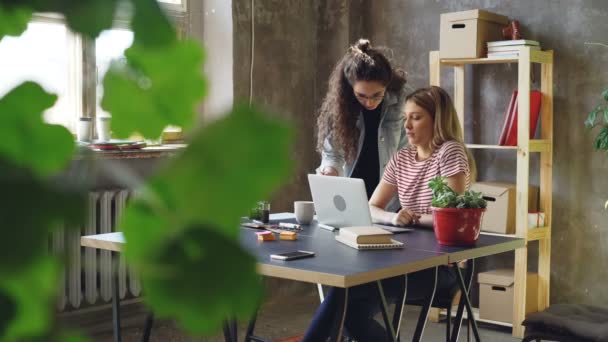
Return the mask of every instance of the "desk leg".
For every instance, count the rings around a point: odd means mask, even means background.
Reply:
[[[408,274],[404,275],[404,291],[403,295],[402,300],[401,302],[397,302],[395,306],[395,310],[393,318],[393,327],[395,327],[397,341],[399,341],[400,330],[400,326],[402,322],[402,317],[404,310],[407,294],[407,288],[408,282],[407,284],[408,279],[407,275]]]
[[[223,328],[224,338],[226,342],[235,342],[238,340],[237,331],[237,325],[236,320],[232,319],[228,319],[224,324]]]
[[[142,342],[148,342],[150,337],[154,321],[154,315],[151,311],[147,316],[145,323],[143,336],[142,337]]]
[[[112,285],[112,308],[113,324],[114,342],[121,342],[120,319],[120,305],[119,282],[119,256],[117,252],[113,251],[111,252],[112,260],[112,278],[113,276]]]
[[[413,341],[421,341],[425,326],[428,319],[428,314],[433,302],[436,290],[438,277],[438,267],[435,267],[434,271],[434,275],[433,286],[432,290],[425,305],[421,309],[421,310],[416,328],[414,334]]]
[[[464,307],[466,308],[468,321],[471,324],[475,339],[478,342],[480,341],[480,338],[478,330],[476,321],[474,317],[469,297],[468,289],[467,285],[466,285],[459,267],[457,263],[453,263],[457,274],[457,279],[460,289],[462,293],[461,297],[461,301],[459,304],[459,314],[461,306],[464,301]],[[471,272],[472,275],[472,260],[467,260],[467,272]],[[457,341],[458,335],[452,334],[452,341]],[[454,328],[456,329],[456,325]],[[466,274],[469,275],[469,273]]]
[[[462,325],[464,308],[464,302],[461,297],[461,299],[459,302],[453,326],[450,340],[454,342],[458,340],[460,329]],[[474,259],[468,259],[467,264],[465,281],[468,285],[469,290],[470,289],[473,275],[474,271]]]
[[[397,342],[396,337],[395,330],[392,323],[388,317],[388,308],[387,304],[382,285],[380,280],[376,281],[382,312],[384,323],[388,333],[388,341],[393,342]]]
[[[342,312],[338,311],[336,313],[336,317],[339,317],[340,321],[335,324],[330,337],[330,341],[334,341],[338,342],[342,340],[342,337],[345,319],[347,311],[348,299],[348,293],[349,289],[345,287],[344,292],[344,296],[342,308]]]

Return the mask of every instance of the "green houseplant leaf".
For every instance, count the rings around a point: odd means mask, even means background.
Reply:
[[[439,177],[432,178],[429,182],[429,186],[432,190],[433,194],[431,205],[438,208],[455,208],[466,209],[487,208],[487,201],[483,197],[481,192],[476,192],[472,190],[467,190],[461,195],[455,192],[449,187],[445,181],[445,177]]]
[[[269,119],[259,111],[238,105],[231,114],[208,125],[195,135],[187,149],[150,181],[138,200],[127,207],[120,224],[128,242],[125,253],[130,263],[139,270],[151,305],[155,312],[178,319],[183,326],[193,333],[212,332],[226,319],[233,316],[245,317],[253,312],[259,300],[259,279],[255,273],[254,260],[238,246],[239,219],[259,199],[268,196],[289,175],[291,168],[290,157],[292,130],[286,124]],[[217,268],[218,260],[231,266],[215,273],[213,282],[207,276]],[[179,291],[175,290],[176,282],[164,278],[167,270],[171,270],[173,276],[180,279]],[[205,281],[215,284],[209,292],[201,290]],[[188,268],[180,270],[184,263],[189,264]],[[207,259],[211,252],[213,259]]]
[[[158,138],[167,125],[177,125],[187,130],[193,126],[196,106],[206,92],[206,82],[201,74],[203,55],[200,46],[194,41],[178,41],[163,47],[149,47],[135,44],[125,51],[127,66],[114,61],[104,80],[104,94],[101,105],[104,110],[113,114],[113,132],[120,137],[126,137],[136,131],[149,138]]]
[[[0,329],[0,341],[22,341],[26,337],[32,338],[43,334],[51,327],[52,305],[56,292],[57,278],[60,267],[58,261],[48,256],[39,260],[29,267],[24,268],[19,272],[8,277],[0,277],[0,298],[5,297],[4,302],[8,301],[13,305],[5,306],[0,306],[0,317],[8,318],[8,324],[2,332]]]
[[[261,289],[261,280],[255,270],[255,259],[241,248],[237,241],[219,233],[217,229],[201,225],[189,227],[179,234],[167,239],[162,247],[150,261],[150,265],[142,273],[142,282],[148,303],[160,317],[175,317],[189,331],[196,333],[211,333],[217,331],[226,319],[232,317],[249,318],[260,302]]]
[[[20,21],[23,13],[41,12],[42,13],[47,12],[60,13],[64,15],[69,28],[73,31],[81,33],[91,38],[97,37],[101,31],[111,28],[118,0],[80,0],[76,1],[66,0],[1,0],[0,3],[11,10],[18,11],[14,19]]]
[[[57,96],[47,93],[38,84],[31,82],[25,82],[15,88],[0,99],[0,114],[3,119],[3,123],[0,127],[0,134],[3,138],[0,142],[0,155],[19,166],[31,168],[34,172],[41,176],[53,174],[64,168],[71,159],[74,151],[74,145],[73,136],[65,127],[43,123],[42,116],[43,111],[49,108],[55,103]]]
[[[22,34],[25,30],[32,16],[32,10],[26,7],[7,6],[0,2],[0,39],[6,35],[14,36],[18,36]]]
[[[3,219],[3,226],[8,227],[3,232],[4,238],[0,239],[0,278],[20,271],[32,264],[36,263],[36,259],[47,256],[48,233],[58,225],[63,223],[67,227],[76,227],[84,221],[84,207],[85,203],[83,193],[69,192],[48,181],[43,181],[39,179],[26,169],[15,167],[8,163],[0,163],[0,187],[10,195],[0,201],[0,215]]]

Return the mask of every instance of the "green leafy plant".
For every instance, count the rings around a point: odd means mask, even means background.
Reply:
[[[601,127],[598,134],[595,139],[594,146],[598,150],[608,151],[608,88],[602,92],[602,97],[605,103],[599,105],[588,114],[586,119],[584,123],[587,128],[591,130],[598,126]]]
[[[431,189],[433,194],[432,205],[433,207],[444,208],[458,208],[463,209],[486,208],[487,202],[482,196],[482,192],[476,192],[472,190],[467,190],[461,195],[457,193],[446,184],[445,177],[435,177],[428,184]]]
[[[249,106],[236,106],[225,117],[201,128],[195,128],[196,108],[206,93],[207,84],[200,72],[204,58],[202,47],[190,39],[178,40],[175,31],[156,0],[126,0],[134,10],[131,24],[135,42],[125,53],[126,63],[112,63],[103,81],[102,107],[113,115],[113,131],[122,138],[136,131],[148,138],[156,138],[167,125],[181,126],[189,134],[189,144],[186,150],[170,160],[138,189],[139,196],[128,204],[119,224],[128,242],[125,254],[130,267],[139,272],[145,294],[143,299],[159,318],[174,318],[188,331],[197,334],[217,332],[227,318],[249,318],[259,304],[261,293],[261,281],[255,270],[255,259],[239,246],[239,217],[255,204],[258,198],[268,198],[290,175],[293,130],[290,125]],[[59,227],[78,229],[86,216],[85,186],[62,174],[73,158],[76,150],[71,133],[64,127],[46,124],[42,119],[43,112],[54,105],[57,97],[33,82],[23,82],[0,99],[0,114],[4,119],[0,132],[4,138],[0,143],[0,183],[10,195],[0,199],[3,238],[0,243],[0,341],[40,340],[45,341],[81,341],[80,336],[58,329],[53,314],[59,276],[68,260],[67,254],[48,256],[46,239]],[[34,12],[53,12],[62,14],[71,30],[93,40],[102,31],[111,28],[119,0],[0,0],[0,39],[7,35],[19,36],[26,28]]]

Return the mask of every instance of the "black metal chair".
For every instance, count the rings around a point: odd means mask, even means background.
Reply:
[[[543,311],[531,314],[522,323],[525,327],[525,335],[522,342],[547,340],[565,342],[571,342],[604,341],[608,340],[608,309],[588,305],[572,304],[554,304]]]

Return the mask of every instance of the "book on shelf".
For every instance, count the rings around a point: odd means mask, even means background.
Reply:
[[[488,48],[492,47],[505,46],[523,46],[525,45],[540,46],[539,41],[521,39],[519,40],[509,40],[495,41],[487,42],[487,46]]]
[[[388,231],[378,227],[374,226],[353,226],[349,227],[345,227],[341,228],[338,234],[344,238],[352,241],[359,244],[366,244],[370,243],[377,244],[383,244],[391,242],[392,233]]]
[[[378,243],[369,243],[363,244],[357,243],[350,239],[340,235],[336,235],[335,238],[338,241],[344,244],[353,248],[361,250],[370,249],[391,249],[402,248],[404,244],[401,242],[392,239],[390,243],[376,244]]]
[[[517,90],[514,90],[504,119],[501,133],[499,139],[498,145],[505,146],[517,146],[518,114],[518,94]],[[530,127],[529,138],[532,139],[537,129],[541,105],[542,93],[537,90],[530,91]]]
[[[540,50],[540,46],[522,45],[518,46],[504,46],[492,47],[488,47],[488,53],[499,52],[519,52],[520,48],[523,47],[528,47],[532,50]]]
[[[489,53],[487,54],[487,58],[502,58],[506,59],[513,58],[517,58],[519,57],[519,53],[517,52],[509,52],[507,53]]]

